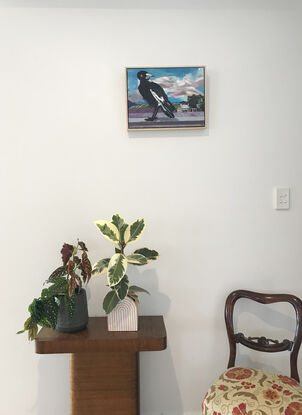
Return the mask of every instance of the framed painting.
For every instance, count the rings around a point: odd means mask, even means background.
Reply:
[[[183,129],[198,129],[206,127],[205,106],[206,93],[205,86],[205,66],[184,66],[180,67],[126,67],[127,99],[127,110],[128,130]]]

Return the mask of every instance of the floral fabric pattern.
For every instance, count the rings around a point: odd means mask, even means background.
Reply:
[[[204,398],[202,407],[203,415],[298,415],[302,415],[302,388],[297,381],[289,377],[265,371],[239,367],[229,369],[223,373],[211,387]]]
[[[229,370],[225,373],[226,377],[231,378],[229,379],[234,379],[238,380],[250,378],[252,375],[253,374],[251,370],[246,368],[245,368],[236,367]]]

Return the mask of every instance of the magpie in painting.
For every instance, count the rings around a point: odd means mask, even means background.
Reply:
[[[151,117],[144,119],[147,121],[154,121],[160,107],[162,110],[168,118],[175,118],[173,113],[176,109],[173,105],[169,100],[163,88],[159,84],[150,81],[150,78],[154,76],[150,74],[145,71],[138,71],[137,76],[140,82],[138,89],[143,98],[147,101],[150,106],[154,108],[153,113]]]

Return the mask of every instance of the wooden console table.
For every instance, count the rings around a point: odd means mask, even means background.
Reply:
[[[106,317],[95,317],[89,318],[88,326],[85,330],[71,334],[61,333],[51,329],[43,328],[35,339],[36,353],[43,354],[67,353],[71,355],[70,365],[71,415],[139,415],[139,351],[157,351],[166,349],[166,332],[162,316],[141,316],[139,320],[139,330],[135,332],[108,332]]]

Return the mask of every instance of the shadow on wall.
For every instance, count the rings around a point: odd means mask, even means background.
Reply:
[[[159,279],[157,273],[155,269],[139,269],[139,267],[135,267],[133,266],[129,274],[130,284],[133,285],[139,286],[146,289],[150,294],[150,295],[142,293],[139,294],[139,301],[138,311],[139,315],[163,315],[164,317],[168,314],[170,307],[171,300],[167,295],[159,291]]]
[[[242,332],[247,336],[263,336],[281,341],[286,338],[293,341],[295,332],[296,320],[294,316],[294,310],[292,306],[288,304],[284,304],[279,303],[271,305],[266,305],[258,304],[252,301],[246,300],[239,300],[234,319],[234,326],[235,332]],[[259,352],[248,349],[238,344],[237,351],[236,365],[266,370],[273,372],[279,372],[288,375],[290,374],[289,363],[289,359],[290,355],[288,351],[276,353],[269,353]],[[244,324],[241,323],[244,319]]]
[[[142,352],[140,355],[140,394],[141,412],[145,415],[182,415],[184,411],[172,356],[169,346],[169,327],[167,327],[167,321],[165,321],[167,332],[168,345],[166,350],[158,352]],[[171,302],[170,298],[159,290],[159,279],[155,269],[140,270],[138,267],[132,267],[130,279],[131,284],[141,286],[149,291],[151,295],[140,294],[139,315],[160,315],[167,316],[170,309]]]
[[[167,350],[159,352],[142,352],[140,355],[140,375],[141,405],[141,413],[145,415],[183,415],[184,411],[181,398],[180,391],[176,376],[175,368],[170,349],[168,344]]]
[[[266,363],[261,362],[256,358],[254,358],[249,355],[238,350],[237,355],[237,361],[240,362],[240,366],[247,367],[260,370],[265,370],[271,372],[279,372],[285,374],[283,375],[287,374],[282,372],[285,372],[275,367],[275,365],[272,365],[270,361],[268,360],[267,359]]]
[[[174,366],[170,349],[168,346],[167,350],[159,352],[142,352],[140,355],[140,380],[141,410],[143,414],[147,415],[152,414],[179,415],[183,415],[183,408],[182,404]],[[38,415],[65,415],[69,413],[70,407],[69,356],[66,354],[57,354],[53,355],[43,355],[39,357],[38,374],[38,396],[36,406]],[[170,307],[170,300],[168,296],[159,291],[158,277],[155,270],[148,270],[141,272],[133,267],[130,278],[131,284],[141,286],[147,289],[152,295],[140,294],[139,315],[167,315]],[[89,289],[87,289],[87,295],[89,300],[90,294]],[[167,329],[168,340],[169,342],[169,332]]]
[[[235,308],[237,316],[240,314],[247,313],[258,318],[262,322],[270,326],[272,331],[281,329],[285,333],[291,332],[293,337],[295,331],[296,319],[283,311],[284,304],[277,303],[273,305],[268,305],[258,304],[253,301],[244,299],[240,299],[236,305]],[[294,309],[290,304],[286,304],[287,311],[294,316]],[[234,327],[238,332],[238,318],[234,318]]]

